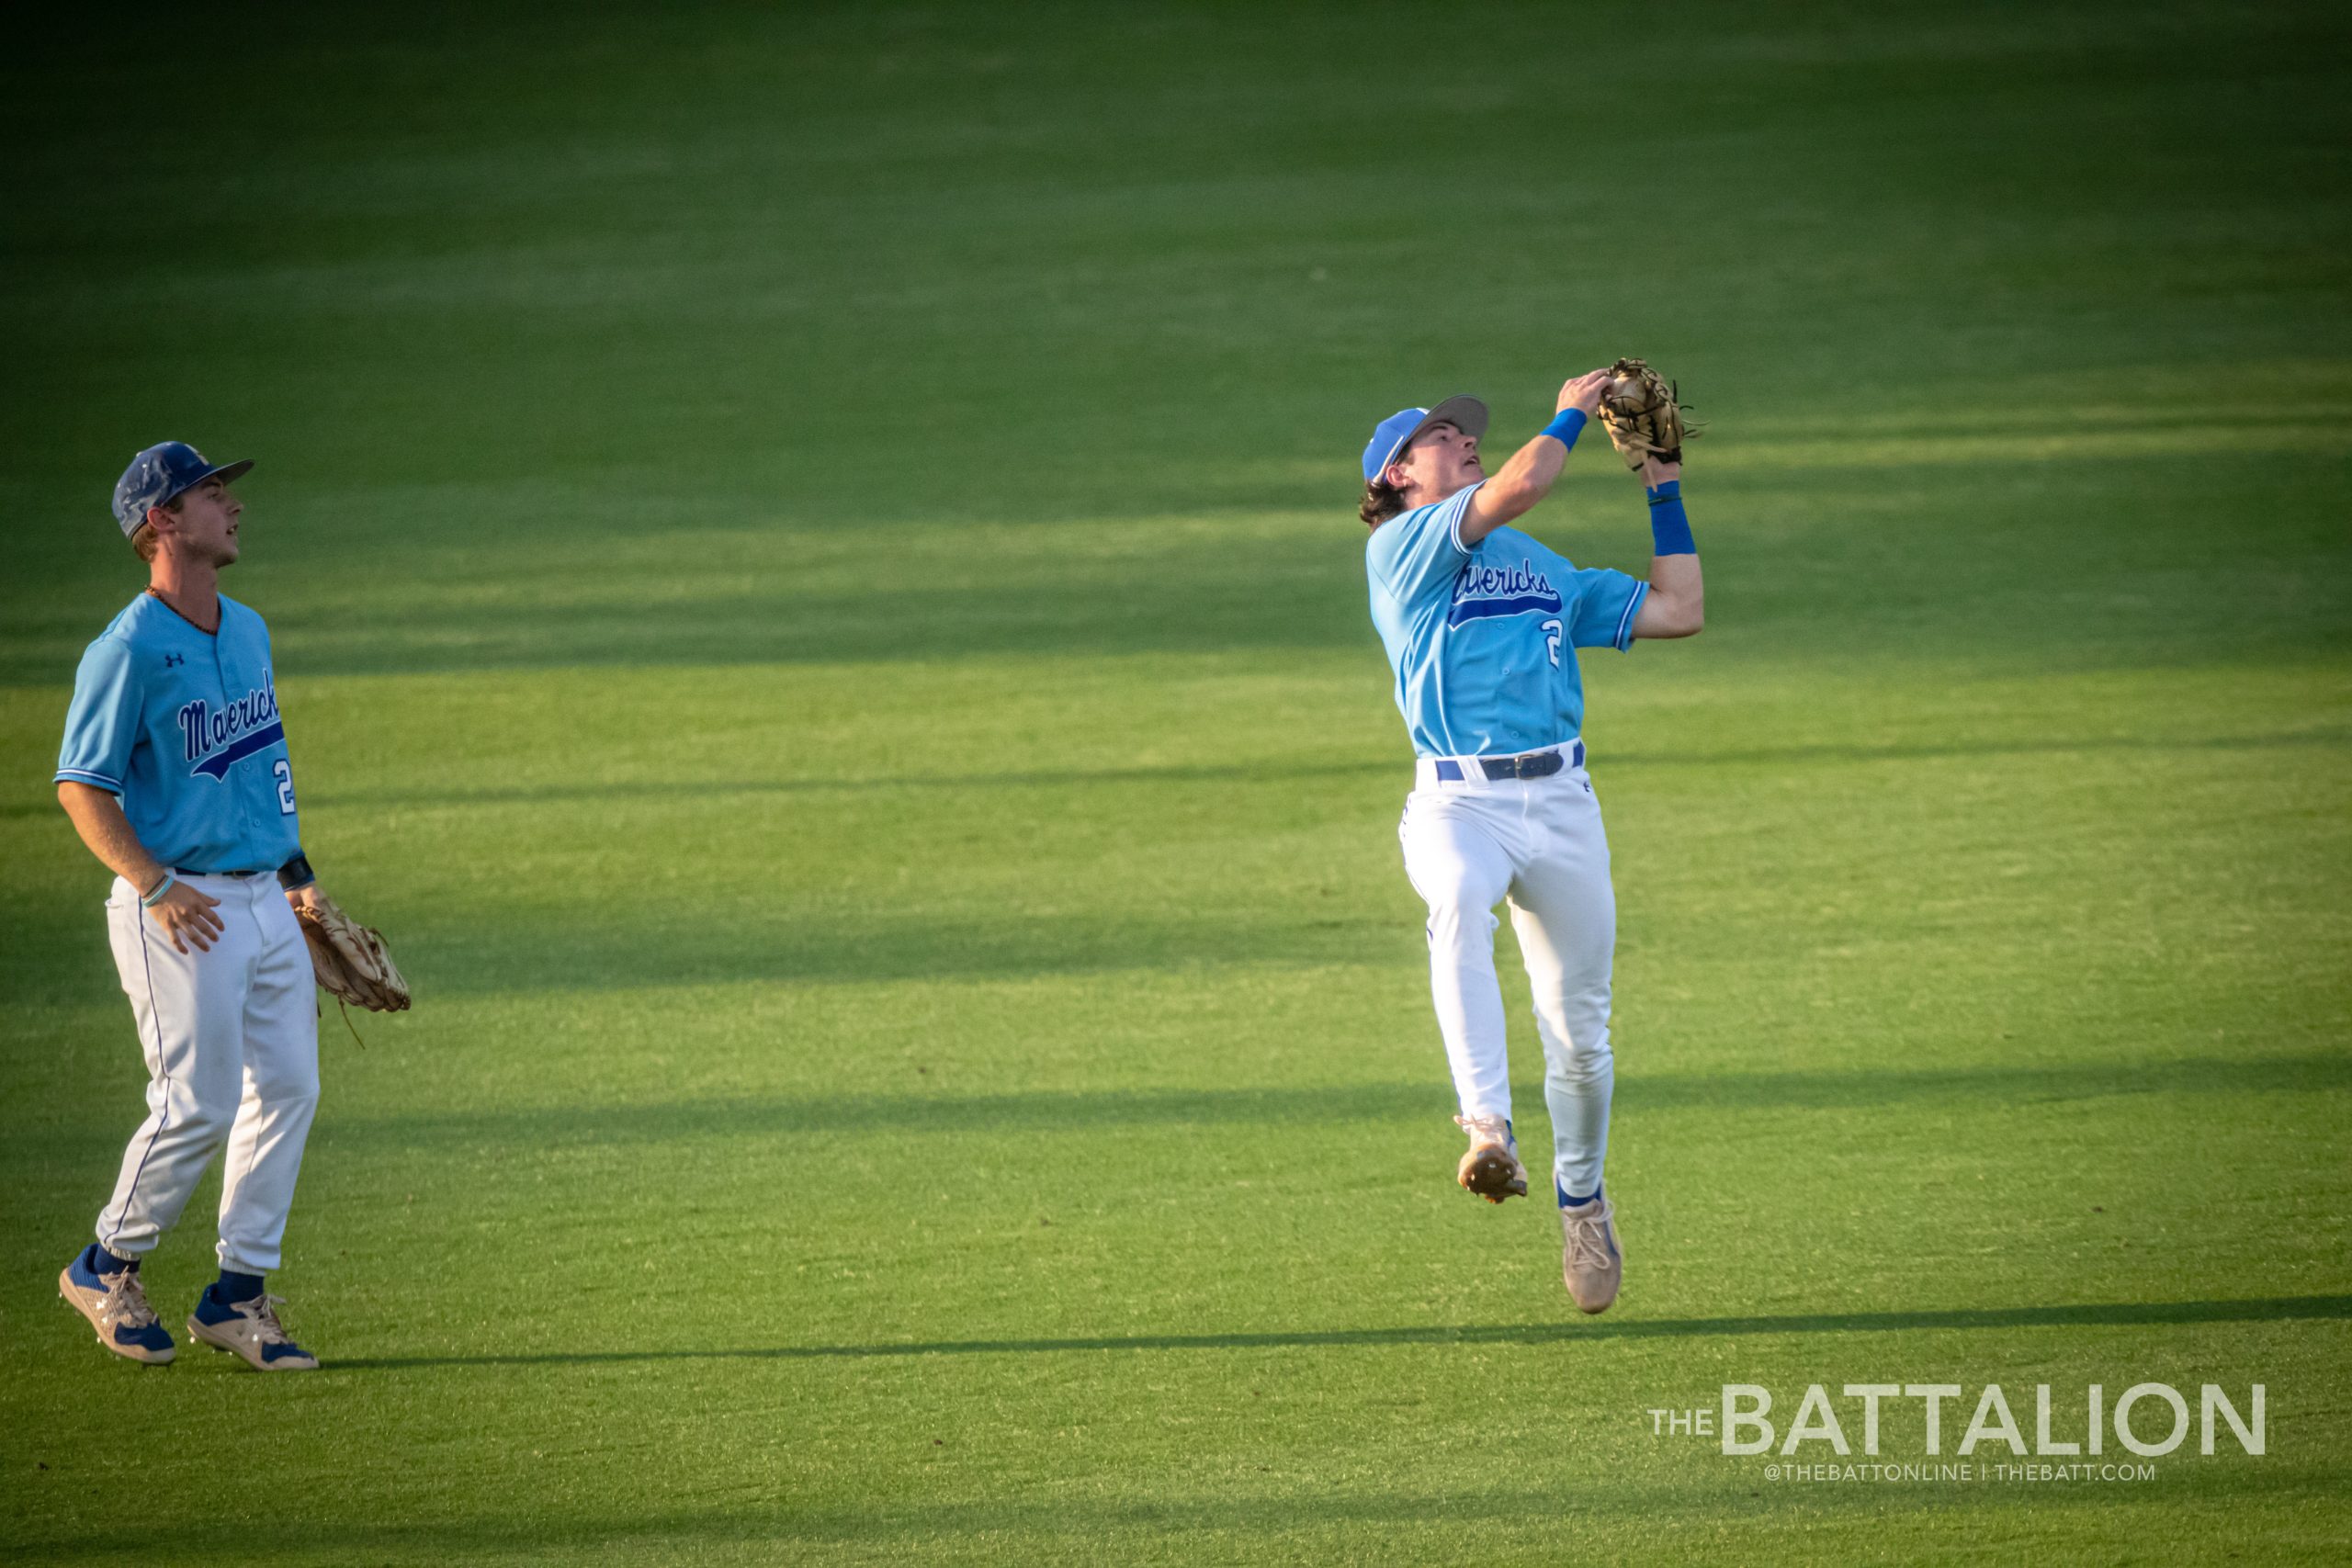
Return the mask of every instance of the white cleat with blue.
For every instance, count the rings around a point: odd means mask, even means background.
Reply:
[[[285,1298],[266,1293],[230,1303],[220,1301],[212,1289],[206,1290],[187,1323],[190,1337],[214,1349],[235,1354],[258,1371],[315,1371],[318,1359],[289,1338],[275,1310]]]
[[[135,1263],[128,1266],[93,1245],[76,1257],[59,1276],[60,1295],[92,1325],[101,1344],[114,1353],[147,1365],[169,1364],[175,1356],[175,1346],[147,1301]]]

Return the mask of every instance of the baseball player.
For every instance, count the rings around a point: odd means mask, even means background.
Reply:
[[[178,1217],[216,1151],[227,1147],[219,1222],[220,1278],[201,1292],[186,1326],[192,1337],[267,1372],[315,1369],[318,1361],[288,1337],[264,1280],[275,1268],[319,1089],[313,969],[294,908],[322,897],[302,851],[286,737],[274,688],[268,633],[259,615],[218,592],[219,571],[239,558],[241,502],[229,488],[252,462],[213,465],[185,443],[166,442],[138,454],[117,484],[112,509],[124,534],[152,571],[150,584],[88,648],[79,666],[56,777],[60,801],[89,852],[117,874],[106,907],[112,949],[149,1071],[148,1114],[129,1145],[94,1239],[60,1274],[60,1293],[89,1320],[106,1348],[141,1363],[169,1363],[176,1350],[140,1285],[140,1263]]]
[[[1532,987],[1555,1145],[1552,1181],[1564,1224],[1564,1275],[1570,1297],[1587,1314],[1606,1311],[1620,1292],[1623,1258],[1602,1176],[1613,1069],[1608,1032],[1615,913],[1607,845],[1580,737],[1583,704],[1576,650],[1696,634],[1703,623],[1702,574],[1679,494],[1680,451],[1639,457],[1656,543],[1649,581],[1574,564],[1510,525],[1543,500],[1612,379],[1605,369],[1566,382],[1553,422],[1489,477],[1479,451],[1489,410],[1469,396],[1401,412],[1379,423],[1363,455],[1370,610],[1395,673],[1395,694],[1417,755],[1417,778],[1398,829],[1407,873],[1426,905],[1434,1005],[1470,1145],[1457,1171],[1461,1185],[1496,1203],[1529,1190],[1513,1135],[1503,1007],[1493,953],[1496,904],[1508,899]]]

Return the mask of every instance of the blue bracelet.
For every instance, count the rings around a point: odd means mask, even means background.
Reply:
[[[1654,540],[1654,553],[1658,556],[1695,555],[1697,551],[1681,499],[1679,479],[1671,479],[1647,491]]]
[[[1588,417],[1582,411],[1573,408],[1558,412],[1555,417],[1540,434],[1552,436],[1571,449],[1588,422]]]
[[[151,908],[159,903],[175,883],[175,878],[168,870],[163,878],[153,889],[141,897],[141,907]]]

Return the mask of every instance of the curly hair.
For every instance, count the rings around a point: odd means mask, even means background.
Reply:
[[[1359,510],[1359,516],[1367,527],[1376,527],[1382,523],[1406,510],[1403,491],[1376,478],[1365,485]]]

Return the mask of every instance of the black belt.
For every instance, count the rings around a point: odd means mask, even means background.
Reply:
[[[1580,739],[1569,747],[1514,756],[1468,760],[1488,782],[1515,779],[1524,780],[1548,777],[1569,766],[1583,766],[1584,750]],[[1441,781],[1458,782],[1464,779],[1462,761],[1442,758],[1436,762],[1436,775]]]
[[[1531,779],[1549,776],[1560,771],[1564,765],[1564,758],[1558,750],[1552,750],[1519,756],[1478,760],[1478,765],[1489,782],[1511,779]]]
[[[264,875],[266,869],[247,870],[207,871],[176,866],[170,868],[175,874],[182,877],[196,876],[218,876],[242,879]]]

